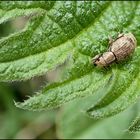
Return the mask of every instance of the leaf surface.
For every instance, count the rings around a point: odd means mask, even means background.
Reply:
[[[54,69],[59,65],[63,64],[67,60],[69,61],[70,65],[66,68],[64,77],[62,78],[60,82],[52,84],[43,88],[39,93],[22,103],[15,103],[18,107],[30,110],[45,110],[51,108],[57,107],[67,102],[77,98],[98,94],[102,95],[98,102],[89,106],[86,112],[93,117],[97,119],[116,114],[125,109],[130,105],[136,102],[139,97],[139,82],[140,40],[140,2],[123,1],[125,2],[105,1],[98,2],[96,1],[87,1],[85,2],[81,1],[51,2],[28,2],[28,4],[21,2],[0,3],[0,23],[2,24],[7,21],[20,16],[29,16],[29,20],[24,29],[18,32],[2,38],[0,41],[0,80],[3,81],[26,80],[36,76],[44,74],[49,71]],[[136,37],[138,46],[137,47],[134,54],[128,59],[118,64],[113,64],[110,69],[106,70],[97,68],[92,65],[91,60],[92,57],[100,53],[105,52],[108,48],[109,37],[116,38],[119,32],[132,32]]]
[[[97,101],[92,99],[96,98],[94,97],[96,96],[91,96],[87,98],[83,98],[82,100],[77,100],[68,104],[63,107],[62,108],[57,117],[57,133],[60,139],[132,139],[139,138],[140,136],[139,134],[131,133],[128,132],[127,129],[130,123],[136,116],[138,111],[139,105],[140,104],[137,104],[115,116],[108,118],[100,120],[95,120],[84,115],[83,116],[82,110],[91,104],[92,103]]]

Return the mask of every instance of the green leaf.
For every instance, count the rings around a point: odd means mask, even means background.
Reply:
[[[106,9],[107,5],[107,2],[98,2],[94,3],[90,2],[82,3],[84,2],[56,2],[52,4],[51,2],[44,3],[51,6],[47,6],[42,8],[43,2],[39,2],[37,7],[35,3],[31,2],[27,7],[22,1],[21,7],[19,2],[13,2],[12,6],[7,6],[3,3],[4,2],[0,3],[1,11],[1,16],[0,23],[2,23],[13,18],[20,16],[25,16],[30,15],[31,17],[28,23],[23,30],[0,40],[0,81],[6,81],[28,79],[34,76],[43,74],[50,70],[54,69],[58,65],[64,63],[72,49],[75,49],[74,39],[80,31],[84,32],[84,29],[98,17],[101,10]],[[95,7],[95,15],[92,15],[92,8]],[[84,16],[86,21],[81,20]],[[89,14],[87,14],[87,9],[89,9]]]
[[[128,129],[129,132],[134,133],[139,132],[140,130],[140,117],[139,116],[134,120],[133,121]]]
[[[46,1],[48,2],[42,1],[27,1],[29,2],[25,1],[27,2],[21,1],[13,1],[15,2],[11,1],[1,1],[0,4],[0,9],[7,10],[5,11],[18,8],[21,9],[37,8],[41,8],[47,10],[51,9],[54,4],[54,2],[52,1]]]
[[[120,96],[115,98],[118,98],[112,102],[112,98],[110,97],[107,98],[107,96],[112,93],[112,97],[113,95],[113,93],[116,97],[115,93],[121,93],[118,91],[119,87],[116,89],[115,90],[115,86],[114,88],[113,86],[114,90],[112,88],[112,92],[107,92],[107,93],[99,102],[89,109],[87,111],[89,115],[96,119],[103,118],[108,116],[117,114],[118,112],[122,111],[128,107],[130,105],[136,102],[139,96],[140,85],[139,80],[140,80],[139,78],[139,74],[137,79],[136,77],[136,80],[132,81],[131,85],[127,88],[126,86],[126,90],[124,90],[123,94],[119,95]],[[123,84],[122,86],[124,87]],[[108,103],[109,101],[109,105]]]
[[[139,104],[137,104],[125,111],[115,116],[101,120],[94,120],[83,115],[83,114],[84,113],[80,112],[90,104],[86,105],[84,103],[88,102],[92,103],[97,101],[93,101],[93,98],[96,98],[91,96],[88,98],[84,98],[81,100],[77,100],[68,104],[62,108],[57,117],[57,133],[60,139],[126,139],[130,138],[129,139],[139,138],[140,136],[139,134],[130,133],[127,131],[126,131],[130,123],[134,118],[137,114],[139,106]],[[89,99],[92,98],[92,100]]]
[[[39,75],[44,74],[48,71],[55,69],[58,65],[62,64],[68,59],[68,66],[66,67],[64,76],[60,82],[52,84],[43,88],[39,93],[22,103],[15,103],[18,107],[30,110],[45,110],[51,108],[57,107],[65,103],[74,99],[92,95],[100,94],[101,96],[96,104],[90,104],[89,108],[87,112],[95,118],[101,118],[119,113],[135,102],[136,102],[139,97],[138,90],[139,92],[139,73],[140,51],[139,47],[140,37],[140,2],[132,2],[124,1],[126,2],[104,1],[99,2],[97,1],[57,1],[53,3],[47,1],[48,7],[43,6],[43,2],[35,3],[31,2],[28,6],[23,3],[21,5],[17,2],[13,2],[12,6],[4,6],[7,4],[1,3],[0,5],[1,9],[1,13],[5,12],[5,16],[0,17],[1,24],[2,23],[18,16],[30,16],[29,22],[27,24],[24,29],[16,33],[1,39],[0,42],[0,81],[23,80]],[[90,59],[95,55],[106,51],[108,47],[109,36],[116,38],[119,32],[132,32],[136,37],[138,44],[134,54],[128,59],[118,64],[113,64],[110,69],[106,70],[93,67]],[[8,14],[11,10],[12,14]]]

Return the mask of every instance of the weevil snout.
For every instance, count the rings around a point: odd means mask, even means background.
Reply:
[[[96,55],[93,59],[92,64],[93,62],[94,66],[104,67],[106,64],[105,60],[104,59],[102,54],[98,55]]]

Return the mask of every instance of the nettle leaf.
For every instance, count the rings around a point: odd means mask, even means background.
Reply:
[[[128,131],[132,133],[139,132],[140,130],[140,116],[137,116],[139,117],[135,117],[137,118],[133,120],[129,128],[128,127]]]
[[[53,3],[47,2],[46,4],[51,5],[46,7],[46,9],[42,8],[42,4],[41,1],[38,5],[38,8],[34,8],[36,4],[32,3],[29,3],[29,9],[26,5],[24,10],[24,4],[19,5],[20,1],[13,4],[13,10],[11,6],[6,8],[5,4],[1,2],[0,8],[1,6],[2,14],[1,23],[9,19],[13,16],[13,18],[20,16],[27,16],[27,14],[34,14],[29,21],[25,28],[21,31],[8,37],[4,38],[0,40],[0,63],[1,61],[0,68],[1,66],[0,75],[0,80],[5,81],[28,79],[34,76],[39,75],[45,73],[49,70],[54,69],[57,65],[61,64],[65,61],[72,49],[75,49],[76,44],[74,44],[74,39],[77,34],[81,31],[83,32],[86,27],[94,21],[101,11],[107,7],[108,2],[98,2],[94,3],[90,2],[59,2]],[[14,7],[17,3],[17,8]],[[37,13],[34,13],[35,9]],[[92,14],[94,11],[95,15]],[[85,17],[85,20],[82,19]],[[88,8],[89,10],[87,14]]]
[[[97,98],[94,96],[89,96],[88,98],[84,98],[82,99],[76,100],[62,107],[57,117],[57,133],[60,139],[107,139],[130,139],[139,138],[140,136],[140,134],[133,133],[133,134],[128,132],[127,129],[130,124],[131,121],[135,118],[138,113],[139,109],[139,105],[138,103],[134,105],[128,109],[121,113],[116,115],[116,116],[100,120],[95,120],[84,115],[83,116],[82,110],[89,106],[92,103],[97,101],[93,99]]]
[[[0,15],[2,15],[0,19],[1,23],[16,17],[19,16],[24,16],[31,15],[29,21],[23,30],[8,36],[0,40],[0,81],[24,80],[39,75],[44,74],[48,71],[55,69],[59,65],[64,63],[68,58],[69,64],[65,70],[65,74],[60,82],[44,87],[39,93],[22,103],[15,103],[18,107],[30,110],[45,110],[49,108],[57,107],[71,100],[82,97],[89,96],[93,94],[103,94],[96,104],[90,104],[90,108],[86,112],[91,116],[95,118],[101,118],[119,113],[139,99],[139,74],[140,52],[139,42],[140,40],[140,2],[130,2],[92,1],[57,1],[55,2],[48,2],[41,4],[45,2],[29,2],[27,5],[22,2],[14,2],[9,6],[3,3],[0,4]],[[138,45],[133,55],[128,59],[118,64],[112,65],[110,69],[106,70],[93,67],[90,59],[97,54],[107,50],[108,46],[109,37],[114,37],[115,39],[120,32],[132,32],[135,36],[138,42]],[[11,10],[13,14],[8,14]]]

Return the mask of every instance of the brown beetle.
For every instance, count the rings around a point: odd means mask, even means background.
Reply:
[[[102,54],[96,55],[92,60],[92,61],[95,66],[104,67],[108,66],[114,62],[118,62],[125,59],[126,58],[133,52],[136,47],[137,43],[136,39],[132,33],[129,33],[125,34],[119,34],[119,36],[115,39],[117,40],[112,41],[112,39],[109,43],[109,50],[106,52]]]

